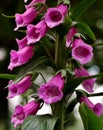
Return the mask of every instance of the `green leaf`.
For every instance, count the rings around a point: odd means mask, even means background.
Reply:
[[[14,80],[16,77],[16,75],[10,74],[0,74],[0,78],[6,79],[10,79]]]
[[[58,118],[56,117],[51,116],[53,115],[37,115],[33,116],[30,116],[27,118],[26,119],[24,122],[24,124],[22,126],[21,130],[53,130],[54,128]]]
[[[74,7],[71,13],[71,17],[73,20],[77,20],[82,14],[83,16],[83,14],[86,10],[92,6],[92,4],[93,4],[97,1],[95,0],[82,0],[81,2]]]
[[[82,22],[78,22],[76,25],[76,27],[86,34],[92,39],[95,40],[96,39],[94,33],[93,32],[88,25]]]
[[[103,123],[101,118],[96,115],[93,111],[88,108],[88,106],[83,103],[81,103],[81,105],[79,107],[79,112],[81,116],[83,122],[84,128],[86,130],[102,130],[103,128]]]
[[[14,82],[18,82],[20,80],[27,74],[28,74],[37,68],[37,67],[41,65],[49,59],[44,56],[36,59],[31,60],[30,62],[23,66],[22,66],[21,70],[18,74],[17,77]]]

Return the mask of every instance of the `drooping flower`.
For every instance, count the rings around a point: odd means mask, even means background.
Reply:
[[[11,56],[10,63],[8,67],[8,69],[13,70],[13,68],[18,67],[16,66],[20,66],[26,63],[33,57],[34,53],[34,46],[26,46],[21,49],[17,51],[13,50],[11,50],[10,55]]]
[[[18,45],[18,50],[22,49],[27,46],[27,37],[24,37],[24,38],[20,40],[16,38],[16,41]]]
[[[35,4],[42,3],[43,4],[47,1],[45,0],[33,0],[27,5],[25,5],[25,7],[26,9],[31,8],[31,7],[37,5]]]
[[[49,28],[52,28],[59,25],[59,24],[63,23],[65,17],[68,11],[68,6],[64,4],[61,4],[56,7],[50,8],[47,10],[47,12],[44,17],[46,23]]]
[[[61,100],[63,96],[63,92],[62,91],[64,87],[64,78],[60,75],[62,74],[57,74],[57,75],[53,77],[50,81],[45,84],[41,85],[38,91],[39,98],[43,99],[45,103],[50,104],[57,102]]]
[[[34,7],[30,7],[32,8],[28,8],[23,14],[19,14],[17,13],[15,14],[16,28],[13,30],[18,30],[19,27],[23,27],[26,26],[32,22],[36,17],[37,16],[36,11]]]
[[[19,82],[15,83],[11,80],[10,80],[8,85],[9,93],[8,97],[6,98],[12,98],[18,95],[22,94],[28,90],[32,84],[31,77],[32,76],[28,75],[27,76],[20,80]]]
[[[72,50],[72,57],[76,60],[80,62],[81,64],[85,64],[91,61],[93,56],[93,51],[92,53],[93,49],[90,45],[86,44],[83,40],[79,38],[80,39],[75,39],[73,43]]]
[[[23,106],[19,105],[18,104],[15,108],[15,111],[13,115],[12,116],[12,120],[11,121],[14,125],[15,129],[18,125],[21,125],[24,121],[24,119],[28,117],[30,115],[35,115],[40,107],[40,103],[33,100],[33,101],[30,102]]]
[[[87,91],[92,93],[93,91],[94,84],[96,80],[96,78],[91,78],[93,79],[88,79],[83,81],[82,84],[83,88]],[[82,67],[79,68],[75,68],[74,72],[76,77],[79,77],[77,78],[82,77],[86,77],[91,75],[87,72],[87,70]]]
[[[95,105],[86,97],[80,97],[79,102],[80,100],[80,103],[84,102],[97,116],[101,116],[103,113],[103,105],[100,103],[95,104]]]
[[[70,47],[71,44],[73,40],[73,38],[75,34],[76,32],[77,34],[77,29],[75,27],[71,27],[73,28],[69,28],[71,29],[69,30],[67,35],[66,36],[66,47]]]
[[[44,20],[40,21],[38,24],[34,25],[30,24],[27,26],[27,30],[26,34],[27,34],[28,45],[33,44],[37,42],[43,37],[44,37],[48,29],[48,28]]]

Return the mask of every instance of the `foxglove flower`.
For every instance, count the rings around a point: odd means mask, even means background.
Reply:
[[[83,81],[82,84],[83,88],[87,91],[91,93],[93,92],[94,82],[95,84],[96,78],[91,78],[93,79],[88,79]],[[86,77],[91,75],[82,67],[79,68],[75,68],[74,72],[76,77],[79,77],[77,78],[82,77]]]
[[[93,49],[90,45],[89,45],[85,43],[84,42],[82,39],[75,39],[73,43],[72,52],[72,57],[76,60],[80,62],[81,64],[85,64],[91,61],[91,60],[93,56],[93,51],[92,53]]]
[[[19,27],[23,27],[28,25],[29,24],[35,19],[37,14],[36,15],[36,11],[34,7],[30,7],[32,8],[28,8],[23,14],[20,14],[16,13],[15,16],[16,25],[17,27],[13,30],[18,30]]]
[[[39,3],[45,4],[46,0],[33,0],[27,5],[25,5],[26,10],[27,9],[32,7],[33,6],[34,6]]]
[[[46,23],[49,28],[52,28],[59,25],[59,24],[63,23],[65,17],[68,11],[68,6],[64,4],[61,4],[56,7],[52,8],[50,8],[48,9],[47,12],[44,17]]]
[[[43,37],[44,37],[48,29],[48,28],[44,20],[43,20],[38,23],[39,24],[33,25],[31,24],[27,26],[27,33],[26,31],[27,35],[28,45],[33,44],[37,42]]]
[[[15,111],[13,115],[12,116],[12,120],[11,121],[14,125],[15,129],[18,125],[20,125],[24,122],[25,118],[26,118],[30,115],[35,115],[40,107],[40,103],[39,102],[35,102],[34,100],[25,105],[24,106],[18,105],[15,107]]]
[[[26,46],[21,49],[17,51],[13,50],[11,50],[10,55],[11,56],[10,63],[8,67],[8,69],[13,70],[13,68],[18,67],[16,66],[20,66],[26,63],[33,57],[34,53],[34,46]]]
[[[80,103],[84,102],[97,116],[101,116],[103,113],[103,105],[100,103],[95,104],[95,105],[86,97],[80,97],[79,102],[80,100]]]
[[[19,82],[15,83],[11,80],[10,80],[8,85],[9,93],[8,97],[6,98],[12,98],[18,95],[22,94],[28,90],[32,84],[31,77],[32,76],[28,75],[27,76],[20,80]]]
[[[27,46],[27,37],[24,37],[24,38],[20,40],[16,38],[16,41],[18,45],[18,50],[20,50]]]
[[[70,47],[71,44],[73,40],[73,38],[75,34],[76,32],[77,34],[77,29],[75,27],[71,27],[73,28],[69,28],[71,29],[69,30],[67,35],[66,36],[66,47]]]
[[[62,91],[64,87],[64,78],[60,75],[62,74],[57,74],[57,75],[53,77],[50,81],[45,84],[41,85],[38,92],[39,98],[43,99],[45,103],[49,104],[54,103],[61,100],[63,96],[63,92]]]

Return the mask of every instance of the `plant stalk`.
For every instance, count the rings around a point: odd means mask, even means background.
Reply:
[[[66,50],[65,45],[65,43],[64,36],[62,36],[57,33],[56,34],[55,52],[55,62],[57,70],[57,71],[61,69],[65,69],[66,65],[66,53],[65,48]],[[58,117],[58,121],[56,125],[56,130],[64,130],[64,101],[62,98],[62,100],[54,104],[53,105],[53,111],[54,113],[53,114]]]

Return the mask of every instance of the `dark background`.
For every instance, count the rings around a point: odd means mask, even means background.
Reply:
[[[13,16],[16,12],[21,13],[24,11],[23,0],[1,0],[0,3],[0,49],[2,49],[2,48],[6,50],[6,57],[2,60],[0,60],[0,73],[12,73],[12,74],[16,72],[15,69],[12,72],[8,70],[7,69],[9,62],[9,58],[10,60],[9,54],[10,50],[15,49],[17,49],[17,45],[15,41],[15,38],[18,37],[22,37],[22,34],[17,32],[12,31],[15,27],[15,23],[14,19],[10,19],[2,16],[2,14]],[[97,42],[102,43],[103,43],[103,2],[102,0],[98,0],[91,8],[90,7],[79,20],[80,21],[87,23],[91,28],[96,36]],[[8,80],[2,79],[0,79],[0,126],[2,126],[4,123],[4,128],[0,130],[9,130],[8,121],[9,117],[8,116],[8,102],[6,98],[7,96],[7,89],[4,89],[4,87],[8,84]],[[99,46],[101,47],[94,48],[94,64],[98,66],[100,68],[100,72],[103,72],[103,46]],[[76,4],[82,0],[71,0],[72,6],[72,8]],[[99,85],[100,84],[102,84],[103,82],[102,78],[98,80]],[[3,127],[0,127],[1,128]]]

